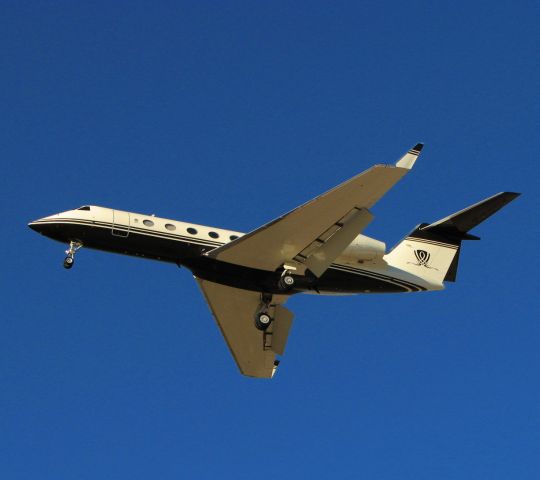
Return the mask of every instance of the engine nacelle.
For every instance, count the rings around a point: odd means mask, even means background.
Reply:
[[[359,263],[371,263],[376,262],[381,259],[385,255],[386,249],[385,243],[363,235],[358,235],[353,241],[340,255],[336,260],[336,262],[350,263],[354,264]]]

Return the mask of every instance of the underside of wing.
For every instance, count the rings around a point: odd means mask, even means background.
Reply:
[[[370,222],[373,217],[368,210],[396,183],[411,169],[423,146],[419,144],[409,151],[394,165],[376,165],[371,168],[277,219],[232,242],[207,253],[210,257],[229,263],[270,271],[274,271],[288,263],[305,266],[319,277],[334,260]]]
[[[258,330],[254,324],[254,317],[261,305],[261,293],[235,288],[196,278],[203,294],[230,350],[242,374],[252,377],[265,378],[272,378],[279,363],[276,359],[276,354],[283,355],[289,330],[292,324],[293,314],[282,305],[288,297],[274,295],[268,305],[268,313],[273,321],[266,331]]]

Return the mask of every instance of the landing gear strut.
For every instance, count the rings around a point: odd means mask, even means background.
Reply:
[[[75,241],[70,241],[70,245],[68,250],[65,252],[67,255],[64,260],[63,264],[64,268],[69,269],[73,268],[74,262],[74,257],[76,252],[83,246],[81,242]]]
[[[266,331],[270,325],[272,323],[273,319],[268,312],[272,296],[265,294],[261,294],[261,303],[258,309],[255,313],[254,319],[256,328],[261,331]]]

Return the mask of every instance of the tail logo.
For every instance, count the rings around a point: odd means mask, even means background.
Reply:
[[[419,266],[422,266],[426,268],[431,269],[438,270],[438,269],[429,265],[430,255],[430,253],[424,250],[417,249],[413,251],[417,261],[418,262],[407,262],[407,263]]]

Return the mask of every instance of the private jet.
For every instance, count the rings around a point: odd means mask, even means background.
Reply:
[[[370,210],[385,193],[410,171],[421,152],[423,144],[417,144],[393,165],[376,165],[284,215],[246,234],[239,232],[91,205],[48,216],[29,223],[29,227],[47,237],[69,245],[63,265],[67,270],[73,267],[76,253],[83,247],[173,263],[188,268],[193,274],[241,373],[251,377],[272,378],[283,354],[294,314],[283,305],[291,295],[302,293],[325,295],[414,292],[442,290],[445,282],[455,282],[462,241],[480,239],[468,232],[517,197],[518,193],[502,192],[435,222],[420,224],[391,250],[387,252],[385,243],[361,234],[374,217]]]

